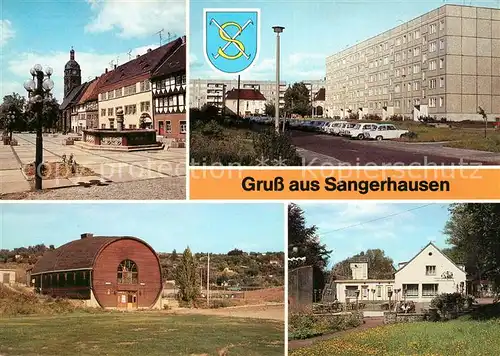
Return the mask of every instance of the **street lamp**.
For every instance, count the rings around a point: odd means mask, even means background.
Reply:
[[[389,310],[390,312],[392,308],[391,307],[391,300],[393,293],[393,291],[391,290],[388,291],[389,305]]]
[[[12,133],[13,125],[15,121],[16,117],[16,112],[15,114],[14,110],[10,110],[7,114],[6,116],[8,120],[8,127],[7,125],[9,132],[9,141],[12,142]]]
[[[357,288],[355,292],[356,300],[356,311],[360,310],[359,309],[359,300],[360,290],[358,289]]]
[[[52,68],[47,67],[44,74],[41,64],[36,64],[31,68],[30,73],[33,79],[27,80],[24,84],[24,88],[27,89],[29,101],[32,105],[32,109],[35,113],[36,125],[36,143],[35,166],[35,190],[42,190],[42,181],[41,168],[43,161],[42,123],[42,119],[43,101],[45,97],[47,97],[54,86],[54,82],[50,78],[53,72]]]
[[[285,27],[279,26],[274,26],[272,27],[276,35],[276,86],[275,119],[275,129],[279,134],[279,110],[280,90],[280,33],[282,33]]]

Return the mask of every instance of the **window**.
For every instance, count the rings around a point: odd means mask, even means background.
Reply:
[[[423,36],[423,43],[424,45],[427,44],[427,36]]]
[[[400,53],[396,53],[395,58],[396,63],[398,60],[399,62],[401,58],[401,54]]]
[[[444,30],[445,24],[444,20],[441,20],[440,22],[439,29],[440,31]]]
[[[444,39],[440,39],[439,44],[439,48],[440,50],[444,49],[445,45],[444,47]]]
[[[430,98],[429,101],[429,107],[436,107],[436,98]]]
[[[429,82],[429,88],[431,89],[435,89],[436,87],[436,79],[430,79]]]
[[[140,105],[141,110],[139,111],[143,112],[146,111],[146,112],[150,111],[150,102],[148,101],[144,102],[141,102]]]
[[[121,97],[123,92],[122,93],[122,88],[118,88],[120,89],[115,89],[115,96],[116,98]]]
[[[422,297],[433,297],[437,295],[438,293],[438,284],[422,284]]]
[[[358,289],[358,287],[356,286],[346,286],[346,298],[356,298],[356,292]]]
[[[128,260],[123,260],[119,265],[117,271],[117,282],[120,284],[138,284],[138,271],[137,266],[134,261]]]
[[[124,95],[131,95],[136,93],[136,84],[134,84],[124,88]]]
[[[132,115],[136,114],[136,106],[135,104],[133,105],[129,105],[125,106],[125,110],[124,114],[127,115]]]
[[[436,274],[436,266],[432,265],[433,266],[426,266],[426,275],[429,276],[435,276]]]
[[[413,73],[415,74],[420,72],[420,64],[417,64],[413,65]]]
[[[137,125],[133,124],[129,124],[129,129],[136,129],[137,127]]]
[[[415,32],[414,30],[414,37],[415,39],[419,39],[420,37],[420,30],[416,30]]]
[[[400,85],[399,84],[395,86],[394,91],[397,93],[401,92],[400,91]]]
[[[403,37],[403,44],[406,43],[407,37],[405,34]]]
[[[439,68],[442,69],[444,68],[444,59],[441,58],[439,61]]]
[[[417,81],[416,80],[413,84],[413,90],[415,91],[420,89],[420,83]]]
[[[187,130],[187,128],[186,121],[180,121],[180,133],[181,133],[185,134]]]
[[[104,124],[101,124],[101,129],[105,129],[106,128],[106,124],[102,123]]]
[[[396,41],[396,46],[402,45],[401,44],[401,38],[397,38]]]
[[[377,297],[380,298],[382,297],[382,286],[378,285],[380,286],[377,286]]]
[[[400,101],[398,100],[395,101],[395,106],[396,108],[400,108]]]
[[[419,293],[419,291],[418,284],[403,284],[403,295],[406,295],[406,297],[418,297]]]
[[[422,57],[422,63],[425,63],[427,59],[427,54],[423,54]]]
[[[101,109],[101,116],[105,116],[106,114],[106,109]]]
[[[110,90],[112,91],[109,91],[107,95],[108,97],[108,99],[113,99],[114,97],[114,90]]]
[[[165,122],[165,130],[167,133],[171,133],[172,132],[172,128],[171,121],[169,121],[169,120]]]
[[[420,47],[416,47],[415,49],[414,47],[413,54],[414,56],[418,56],[420,53]]]
[[[410,92],[412,87],[411,84],[412,83],[407,83],[407,91]]]
[[[437,48],[436,43],[436,41],[432,41],[434,42],[430,42],[429,47],[429,52],[435,52]]]
[[[444,106],[444,97],[440,97],[439,102],[439,106],[442,107]]]
[[[436,68],[436,62],[435,60],[431,60],[429,63],[429,70],[435,70]]]
[[[113,114],[113,108],[108,108],[108,116],[112,116]]]
[[[429,29],[430,34],[432,34],[437,32],[437,28],[436,24],[431,24],[430,27],[430,31]]]
[[[441,77],[440,80],[440,88],[444,88],[445,84],[445,82],[444,77]]]

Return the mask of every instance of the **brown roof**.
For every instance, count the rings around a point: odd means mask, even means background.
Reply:
[[[113,242],[125,238],[134,239],[143,242],[137,238],[129,236],[97,236],[93,237],[87,237],[67,243],[54,250],[47,251],[37,262],[33,268],[32,274],[36,274],[45,272],[58,271],[81,269],[92,269],[95,261],[99,253],[104,247]]]
[[[322,88],[315,94],[314,99],[316,101],[325,101],[325,88]]]
[[[183,43],[169,56],[159,66],[155,71],[152,76],[155,77],[161,77],[166,76],[170,74],[182,71],[185,72],[186,70],[186,46],[185,37],[183,37]]]
[[[254,89],[239,89],[239,99],[242,100],[263,100],[265,101],[266,99],[262,93],[258,90]],[[230,99],[237,100],[238,98],[238,89],[233,89],[227,92],[226,100],[227,99],[232,100]]]
[[[107,77],[112,73],[110,72],[106,73],[104,73],[99,77],[90,82],[89,86],[87,88],[80,99],[81,100],[77,103],[79,104],[83,104],[89,101],[98,100],[99,88]]]
[[[171,55],[183,42],[181,38],[159,47],[144,54],[137,58],[123,64],[108,73],[109,74],[103,81],[98,91],[100,93],[115,89],[124,86],[132,84],[136,81],[132,78],[144,78],[154,71],[162,62],[166,57]]]

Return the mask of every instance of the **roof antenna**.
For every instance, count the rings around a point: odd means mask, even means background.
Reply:
[[[167,32],[167,42],[171,42],[173,39],[177,37],[178,36],[174,33]]]
[[[131,54],[132,50],[130,50],[127,52],[129,59],[130,61],[131,59]]]
[[[164,31],[163,27],[162,29],[155,33],[156,34],[158,34],[160,39],[160,46],[162,46],[162,34]]]
[[[119,56],[117,56],[116,60],[116,64],[118,67],[119,60]]]
[[[109,63],[111,69],[113,69],[114,60],[111,60]]]

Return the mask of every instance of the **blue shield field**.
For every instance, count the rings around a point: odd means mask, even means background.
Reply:
[[[204,9],[204,50],[206,59],[213,68],[224,73],[240,73],[246,70],[255,62],[258,55],[260,38],[259,9]]]

